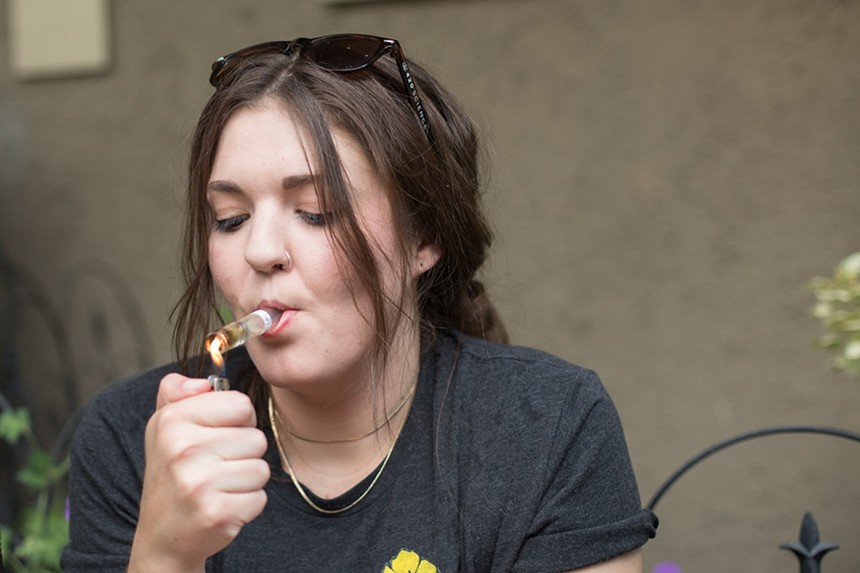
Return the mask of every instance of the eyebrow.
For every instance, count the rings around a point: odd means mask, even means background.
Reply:
[[[207,191],[215,191],[227,193],[241,193],[241,187],[237,184],[231,181],[225,180],[216,180],[214,181],[210,181],[207,185]]]
[[[308,173],[308,174],[295,175],[287,176],[282,179],[282,189],[288,191],[302,187],[310,184],[315,186],[319,176],[315,174]],[[236,194],[242,192],[242,187],[233,181],[227,180],[214,180],[207,183],[207,191],[212,191]]]
[[[282,179],[282,188],[287,191],[308,185],[309,184],[315,186],[319,176],[312,173],[288,176]]]

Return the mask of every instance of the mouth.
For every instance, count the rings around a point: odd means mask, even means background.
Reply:
[[[257,310],[264,310],[272,317],[273,325],[261,336],[266,337],[271,337],[276,336],[285,330],[295,317],[298,310],[282,303],[278,301],[268,300],[263,300],[257,306]]]

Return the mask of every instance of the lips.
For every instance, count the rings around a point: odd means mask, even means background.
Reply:
[[[298,311],[294,308],[288,306],[278,301],[264,300],[257,305],[257,310],[262,309],[269,313],[273,320],[273,325],[262,335],[266,337],[275,336],[282,332],[292,321]]]

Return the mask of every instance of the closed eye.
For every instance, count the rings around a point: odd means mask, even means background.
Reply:
[[[297,216],[302,220],[312,226],[324,226],[332,220],[332,213],[316,213],[303,210],[297,211]]]
[[[216,220],[213,226],[215,231],[229,233],[236,230],[248,219],[248,215],[240,215]]]

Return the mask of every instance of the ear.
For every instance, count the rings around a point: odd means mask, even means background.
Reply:
[[[416,280],[419,276],[428,271],[438,262],[441,256],[441,250],[437,244],[433,243],[425,243],[421,242],[417,247],[413,256],[412,269],[412,278]]]

